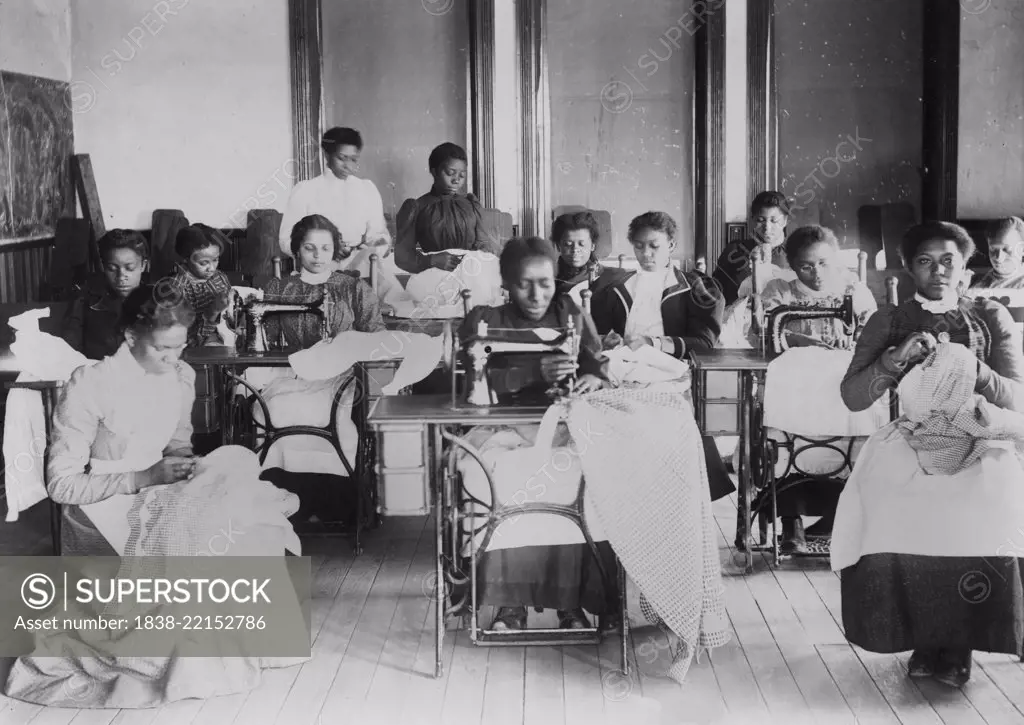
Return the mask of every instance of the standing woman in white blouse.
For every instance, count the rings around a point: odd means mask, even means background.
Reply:
[[[672,265],[672,254],[676,245],[677,224],[666,212],[651,211],[632,219],[627,234],[639,264],[639,270],[606,269],[595,284],[591,313],[600,335],[614,338],[616,333],[632,350],[648,345],[682,360],[689,350],[709,350],[714,348],[720,334],[725,302],[715,283],[698,272],[684,273]],[[713,440],[705,437],[705,451],[708,459],[712,501],[734,490]]]
[[[382,197],[373,181],[355,176],[363,146],[363,140],[358,130],[336,127],[328,130],[322,138],[321,147],[325,155],[326,170],[318,177],[297,183],[292,190],[279,232],[279,244],[283,255],[292,256],[291,239],[293,227],[301,220],[312,215],[324,216],[339,230],[342,243],[337,262],[338,270],[357,270],[363,279],[369,280],[371,254],[375,253],[383,260],[391,254],[392,239],[385,220]],[[401,294],[401,286],[394,275],[395,265],[381,263],[378,292],[385,301],[394,294]]]

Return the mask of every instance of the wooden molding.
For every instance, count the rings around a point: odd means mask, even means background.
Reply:
[[[297,169],[295,181],[310,179],[322,173],[320,143],[322,131],[322,41],[321,0],[289,0],[289,15],[292,92],[293,147]]]
[[[473,191],[484,208],[495,207],[494,133],[494,51],[495,35],[494,0],[469,1],[470,53],[469,83],[470,121],[469,137],[472,150]]]
[[[778,155],[778,111],[777,66],[775,58],[774,21],[775,15],[774,0],[747,0],[747,105],[748,127],[748,201],[761,191],[777,189],[779,184]]]
[[[922,214],[924,220],[957,221],[957,205],[959,117],[960,38],[961,4],[956,0],[925,0],[923,28],[923,143],[922,154],[924,169],[922,195]]]
[[[516,0],[520,54],[520,95],[523,163],[522,232],[524,236],[546,236],[550,220],[550,124],[548,75],[546,45],[546,24],[547,2],[543,0]]]
[[[695,184],[695,239],[694,259],[704,258],[710,266],[718,259],[725,247],[725,82],[726,19],[724,8],[719,12],[711,13],[697,31],[695,38],[695,61],[696,73],[694,154]]]

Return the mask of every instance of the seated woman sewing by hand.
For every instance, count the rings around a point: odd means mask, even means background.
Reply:
[[[184,300],[174,304],[159,299],[153,286],[145,285],[134,290],[124,301],[122,313],[123,342],[117,352],[94,365],[78,368],[64,388],[54,416],[47,472],[49,495],[62,505],[62,555],[79,557],[122,556],[134,561],[162,561],[171,556],[200,556],[209,553],[210,535],[229,524],[233,535],[223,555],[280,557],[282,568],[288,541],[295,552],[299,545],[287,517],[299,506],[295,497],[259,480],[255,457],[245,449],[226,447],[203,459],[193,457],[191,438],[195,372],[180,359],[196,315]],[[48,706],[86,708],[151,708],[176,699],[211,697],[249,690],[259,683],[259,669],[269,663],[257,657],[114,657],[90,632],[38,632],[35,653],[17,659],[2,685],[4,695]],[[130,626],[117,632],[119,641],[131,641],[140,631]],[[77,643],[65,649],[67,638]],[[68,683],[77,683],[75,696]],[[58,658],[55,652],[74,652]]]
[[[525,361],[507,360],[508,366],[490,371],[491,388],[503,399],[510,395],[515,399],[540,402],[548,388],[577,373],[574,392],[583,393],[601,389],[607,382],[599,339],[590,320],[568,297],[555,295],[555,271],[559,253],[549,241],[538,238],[510,240],[500,256],[501,274],[511,302],[499,307],[477,307],[470,311],[459,334],[464,341],[476,335],[481,320],[489,326],[488,336],[511,340],[541,342],[532,330],[547,328],[562,331],[572,325],[581,337],[578,360],[557,354],[492,355],[493,366],[501,366],[502,358],[525,357]],[[485,552],[481,566],[483,574],[483,603],[500,607],[493,627],[497,629],[526,627],[527,605],[555,609],[564,627],[577,628],[588,626],[583,609],[596,613],[609,611],[598,570],[585,543],[561,545],[511,547]],[[538,425],[496,428],[479,426],[468,437],[479,448],[506,445],[498,442],[512,437],[521,446],[532,445]],[[580,474],[577,466],[574,480],[568,481],[569,501],[574,500]],[[606,542],[598,545],[610,567],[615,566]],[[519,532],[525,532],[531,524],[524,521],[515,523]],[[547,501],[555,497],[555,483],[550,481]],[[509,533],[497,538],[503,545],[511,542]],[[498,491],[512,497],[515,491]]]
[[[604,335],[614,332],[634,349],[646,344],[677,358],[683,358],[689,349],[713,349],[720,333],[724,304],[722,297],[710,279],[698,273],[684,273],[673,266],[671,257],[676,244],[677,227],[673,219],[663,212],[649,212],[631,220],[628,235],[641,270],[606,269],[600,279],[592,301],[592,313],[599,334]]]
[[[908,665],[911,677],[933,677],[951,686],[962,686],[970,678],[973,649],[1021,655],[1024,603],[1016,555],[999,549],[1002,542],[1014,542],[1024,510],[1023,470],[1017,456],[1007,451],[990,451],[969,466],[956,459],[953,445],[945,453],[946,472],[924,471],[913,446],[913,427],[902,417],[869,438],[840,497],[832,541],[832,567],[841,572],[844,627],[848,640],[872,652],[914,651]],[[867,321],[840,392],[851,411],[886,402],[885,395],[898,386],[912,368],[926,360],[940,342],[966,347],[977,358],[973,390],[991,405],[1011,411],[1024,412],[1024,359],[1021,337],[1007,309],[994,301],[962,298],[959,291],[967,260],[974,254],[974,242],[964,229],[946,222],[929,222],[909,229],[900,247],[906,268],[918,292],[895,308],[880,310]],[[962,588],[966,572],[994,571],[983,603]],[[923,401],[939,410],[943,400]],[[940,389],[930,394],[946,397]]]

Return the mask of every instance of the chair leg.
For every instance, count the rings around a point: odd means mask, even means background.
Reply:
[[[62,513],[61,506],[51,500],[50,503],[50,525],[53,554],[55,556],[61,556]]]
[[[629,662],[628,653],[630,637],[629,622],[627,603],[626,578],[624,569],[620,561],[617,563],[619,591],[621,643],[621,669],[623,674],[629,676]]]

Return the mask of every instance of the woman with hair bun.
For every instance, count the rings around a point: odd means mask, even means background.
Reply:
[[[287,517],[298,509],[298,498],[261,480],[254,453],[229,445],[202,459],[193,456],[191,415],[194,399],[194,370],[180,359],[196,314],[179,295],[162,294],[151,285],[142,285],[125,298],[121,315],[122,343],[115,353],[94,364],[77,368],[64,388],[54,416],[47,468],[49,498],[62,505],[62,555],[76,557],[123,557],[118,578],[136,577],[142,571],[165,576],[168,557],[216,555],[266,557],[268,576],[285,576],[285,549],[299,553],[299,544]],[[147,635],[134,616],[124,616],[116,634],[62,629],[34,633],[35,651],[15,661],[0,688],[5,696],[47,706],[82,708],[152,708],[171,701],[244,692],[259,685],[261,668],[297,664],[295,659],[270,660],[251,656],[181,656],[196,640],[183,631],[164,656],[126,656]],[[227,526],[232,532],[228,546],[213,553],[210,534]],[[143,598],[130,604],[133,613],[164,612],[158,595],[151,610]],[[102,612],[72,601],[67,611],[93,617]],[[219,652],[240,653],[247,650],[221,639]],[[100,605],[108,617],[118,605],[114,602]]]

